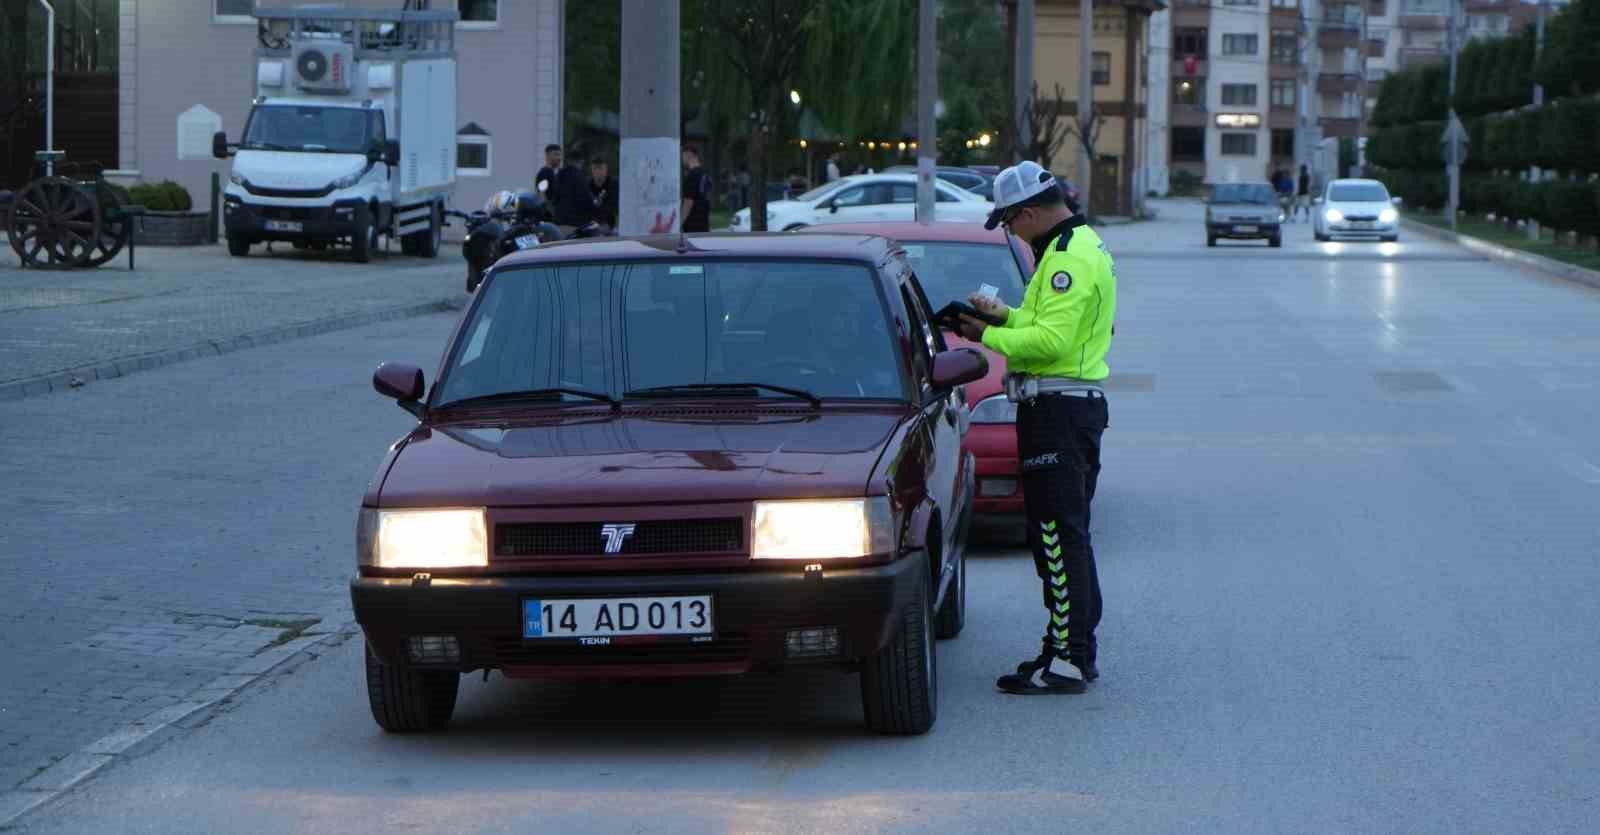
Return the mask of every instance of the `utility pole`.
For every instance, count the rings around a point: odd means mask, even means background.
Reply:
[[[919,0],[918,17],[919,30],[918,53],[918,132],[916,218],[919,223],[930,224],[935,220],[935,179],[937,156],[936,103],[938,95],[937,72],[937,0]]]
[[[55,163],[53,134],[54,106],[54,84],[55,20],[55,10],[49,0],[37,0],[45,10],[47,27],[46,57],[45,152],[44,162],[45,176],[53,176]]]
[[[1447,142],[1446,157],[1448,180],[1448,197],[1447,206],[1451,231],[1456,232],[1459,199],[1459,170],[1460,152],[1459,131],[1455,130],[1457,119],[1454,107],[1456,87],[1458,42],[1457,21],[1459,0],[1447,0],[1449,10],[1447,33],[1449,54]]]
[[[618,177],[619,199],[619,235],[666,234],[681,228],[679,128],[680,108],[680,20],[678,0],[622,0],[620,117],[621,141]]]
[[[1365,159],[1363,146],[1365,137],[1367,100],[1368,93],[1366,69],[1366,56],[1368,32],[1368,15],[1367,0],[1363,0],[1358,4],[1361,24],[1357,48],[1358,92],[1358,125],[1355,141],[1355,176],[1365,176]]]
[[[1542,46],[1544,38],[1546,5],[1547,0],[1540,0],[1537,7],[1536,22],[1536,37],[1534,62],[1536,66],[1542,51]],[[1538,241],[1541,235],[1538,221],[1530,218],[1528,222],[1527,233],[1529,240]],[[1544,91],[1542,85],[1536,82],[1533,88],[1532,104],[1536,107],[1542,106],[1544,102]],[[1530,170],[1530,181],[1539,182],[1542,178],[1542,170],[1537,166],[1532,166]]]
[[[1031,158],[1030,112],[1032,107],[1034,23],[1035,19],[1035,0],[1018,0],[1016,10],[1015,41],[1013,45],[1015,64],[1015,133],[1016,139],[1013,162]]]
[[[1079,87],[1077,108],[1080,142],[1078,161],[1078,189],[1080,193],[1081,209],[1086,217],[1091,215],[1091,201],[1093,165],[1093,153],[1091,127],[1094,114],[1093,103],[1092,64],[1093,42],[1093,0],[1079,0],[1080,47],[1079,76]],[[1136,56],[1126,55],[1126,60],[1132,61]]]

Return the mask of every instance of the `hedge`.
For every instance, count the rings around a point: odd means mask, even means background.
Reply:
[[[1470,214],[1534,220],[1547,227],[1600,237],[1600,180],[1555,180],[1531,183],[1512,177],[1488,175],[1465,175],[1460,182],[1460,209]],[[1374,177],[1384,182],[1392,193],[1403,198],[1403,205],[1414,208],[1441,210],[1447,201],[1448,182],[1445,173],[1433,171],[1382,170],[1373,172]]]
[[[192,198],[183,186],[170,180],[157,183],[138,183],[129,190],[129,196],[132,202],[143,206],[150,211],[170,211],[183,212],[191,210],[193,206]]]

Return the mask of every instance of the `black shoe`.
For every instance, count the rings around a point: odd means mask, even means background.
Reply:
[[[1048,695],[1065,694],[1072,695],[1085,693],[1087,689],[1086,674],[1068,660],[1050,653],[1042,653],[1037,659],[1018,665],[1017,672],[999,677],[996,682],[997,688],[1007,693],[1023,695]]]
[[[1086,664],[1078,664],[1086,682],[1093,682],[1097,680],[1099,676],[1097,668],[1093,662],[1089,662]]]

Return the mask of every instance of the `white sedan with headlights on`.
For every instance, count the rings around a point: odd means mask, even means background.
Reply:
[[[1328,241],[1338,238],[1376,239],[1387,242],[1398,241],[1399,216],[1396,207],[1397,198],[1392,198],[1383,183],[1368,179],[1337,179],[1329,182],[1321,195],[1314,200],[1313,213],[1313,230],[1316,241]]]
[[[791,199],[769,202],[767,206],[767,228],[771,231],[789,231],[813,225],[866,222],[910,222],[915,220],[916,192],[916,176],[911,174],[885,173],[849,176],[826,184]],[[943,180],[936,180],[936,217],[937,221],[982,222],[993,208],[992,202]],[[730,226],[731,231],[751,231],[750,208],[734,212]]]

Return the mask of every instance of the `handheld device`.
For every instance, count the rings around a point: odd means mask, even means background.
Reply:
[[[1005,320],[985,314],[966,302],[957,300],[949,302],[934,315],[935,323],[942,328],[950,330],[959,330],[961,316],[966,315],[995,326],[1004,325]]]

